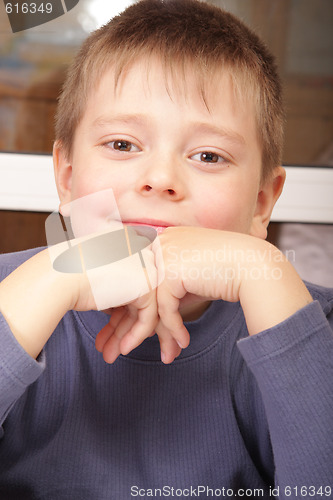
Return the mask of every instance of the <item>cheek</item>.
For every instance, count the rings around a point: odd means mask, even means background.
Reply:
[[[90,194],[99,190],[95,188],[95,181],[94,177],[88,169],[82,168],[73,167],[72,186],[71,192],[72,200],[74,200]]]
[[[245,233],[249,232],[251,218],[250,201],[244,192],[240,189],[211,189],[205,195],[200,197],[196,205],[195,212],[196,220],[199,226],[215,229]]]
[[[81,171],[77,171],[77,175],[73,177],[72,194],[72,200],[70,204],[69,211],[73,230],[75,237],[83,236],[97,232],[108,230],[112,227],[117,228],[121,220],[117,202],[117,194],[112,187],[110,182],[107,182],[97,175],[92,176],[90,172]]]
[[[105,169],[91,168],[79,168],[73,173],[72,188],[72,199],[78,198],[109,189],[111,189],[116,193],[118,189],[117,179],[112,178],[109,174]]]
[[[205,205],[201,207],[201,210],[197,212],[197,219],[198,225],[208,228],[226,230],[237,230],[239,219],[239,214],[235,205],[227,205],[222,202],[215,202],[210,199]]]
[[[212,182],[207,183],[201,183],[199,190],[197,183],[195,193],[192,189],[192,194],[194,202],[194,209],[196,221],[199,226],[215,229],[224,229],[227,222],[230,218],[230,213],[232,209],[230,201],[230,194],[227,193],[225,187],[214,186]]]

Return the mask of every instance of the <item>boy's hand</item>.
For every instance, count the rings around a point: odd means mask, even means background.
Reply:
[[[131,303],[112,310],[110,320],[106,326],[99,332],[96,338],[96,349],[103,353],[104,360],[109,363],[113,363],[120,354],[127,354],[143,342],[147,338],[155,334],[159,321],[157,310],[156,290],[137,299]],[[160,339],[162,360],[165,362],[171,362],[174,358],[178,356],[181,350],[169,331],[166,328],[164,334]],[[167,354],[164,359],[164,352]]]
[[[186,334],[181,315],[179,311],[182,299],[189,293],[211,300],[220,299],[233,302],[240,301],[245,317],[250,335],[258,333],[279,323],[313,300],[304,284],[292,266],[278,249],[266,241],[248,235],[196,227],[176,227],[165,230],[159,237],[162,249],[165,278],[157,290],[158,314],[160,318],[160,325],[157,329],[157,333],[172,335],[181,346],[186,347]],[[157,262],[158,269],[163,262]]]
[[[155,333],[155,329],[158,322],[156,295],[155,290],[141,297],[131,303],[120,307],[111,309],[111,317],[109,322],[97,335],[95,344],[98,351],[103,353],[104,360],[108,363],[113,363],[121,353],[125,354],[142,343],[145,338]]]
[[[109,325],[98,335],[96,345],[99,350],[103,350],[105,359],[111,362],[121,353],[126,354],[155,331],[159,336],[162,360],[166,363],[172,362],[189,343],[189,334],[183,323],[182,312],[183,305],[195,302],[220,299],[233,302],[240,301],[245,317],[250,335],[260,332],[279,323],[312,300],[305,286],[293,268],[280,251],[268,242],[248,235],[196,227],[176,227],[165,230],[158,238],[163,252],[156,253],[156,264],[158,271],[164,273],[165,277],[156,290],[156,295],[141,297],[135,302],[114,312]],[[153,305],[155,299],[157,303],[156,310]],[[151,331],[151,324],[156,327]]]

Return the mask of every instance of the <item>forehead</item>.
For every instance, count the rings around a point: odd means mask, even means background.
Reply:
[[[240,95],[229,71],[212,72],[210,77],[198,78],[195,72],[191,70],[177,73],[175,68],[169,73],[159,62],[149,63],[139,61],[123,71],[118,79],[114,68],[109,68],[102,76],[97,86],[90,93],[83,116],[76,130],[74,138],[74,150],[85,140],[90,138],[95,141],[115,133],[127,133],[139,140],[153,142],[162,139],[180,147],[195,143],[197,147],[202,146],[213,147],[223,143],[242,147],[240,158],[251,157],[253,163],[261,169],[262,149],[258,140],[257,129],[253,102]]]
[[[231,157],[237,157],[238,164],[252,164],[251,170],[260,176],[262,157],[262,149],[258,140],[253,101],[239,97],[231,76],[227,71],[212,74],[210,78],[198,79],[195,72],[187,71],[178,78],[175,70],[171,75],[160,63],[150,64],[137,62],[122,72],[118,80],[114,68],[110,68],[103,73],[98,85],[91,91],[81,120],[75,132],[73,147],[74,154],[82,150],[82,144],[97,144],[106,139],[119,138],[123,135],[151,151],[158,151],[162,143],[171,154],[178,153],[184,154],[197,148],[209,147],[218,147],[221,151],[225,150]]]
[[[261,170],[262,149],[258,140],[253,101],[238,95],[229,72],[215,72],[210,78],[198,79],[195,71],[187,71],[177,76],[176,70],[172,73],[166,72],[161,63],[151,64],[137,62],[122,72],[118,81],[114,69],[110,68],[104,73],[95,89],[90,94],[83,117],[76,131],[74,141],[74,149],[86,139],[96,142],[113,134],[126,134],[142,143],[153,145],[159,143],[172,144],[174,148],[213,147],[226,147],[227,151],[236,149],[242,153],[236,154],[242,163],[245,158],[251,158],[251,163]]]
[[[256,116],[253,97],[246,86],[243,90],[243,85],[230,69],[211,68],[204,73],[194,65],[184,64],[164,65],[155,58],[151,58],[141,59],[121,69],[111,66],[104,72],[90,93],[87,102],[87,109],[94,110],[99,102],[107,107],[109,103],[117,104],[121,101],[123,105],[140,107],[141,99],[148,100],[160,101],[161,105],[171,102],[182,108],[184,112],[189,113],[193,109],[211,117],[222,107],[228,106],[233,113],[246,115],[246,121],[256,122]],[[152,110],[147,108],[147,112]]]

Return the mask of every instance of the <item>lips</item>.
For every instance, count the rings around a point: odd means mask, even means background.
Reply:
[[[146,226],[154,228],[157,232],[159,234],[163,232],[167,227],[171,227],[174,225],[165,221],[149,219],[141,219],[139,220],[126,220],[122,222],[127,225],[138,226]]]

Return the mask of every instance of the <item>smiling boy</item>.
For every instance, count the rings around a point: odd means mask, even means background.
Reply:
[[[48,250],[5,256],[1,260],[2,275],[10,275],[1,283],[2,395],[0,403],[3,435],[0,445],[0,492],[8,498],[37,498],[128,499],[133,491],[161,491],[166,486],[185,492],[204,484],[207,488],[200,498],[212,496],[208,491],[226,489],[235,496],[258,488],[267,499],[273,486],[280,489],[280,498],[288,497],[289,488],[304,487],[309,498],[321,488],[324,496],[329,496],[333,450],[329,430],[332,425],[332,291],[311,287],[310,293],[290,264],[277,249],[264,240],[271,212],[283,186],[285,174],[281,162],[283,116],[279,81],[272,58],[257,37],[230,14],[194,0],[142,0],[89,37],[73,63],[59,103],[54,154],[55,176],[62,209],[70,203],[112,188],[123,225],[151,226],[158,230],[162,256],[151,246],[157,272],[165,275],[158,288],[126,305],[99,312],[85,275],[58,273],[51,266]]]

